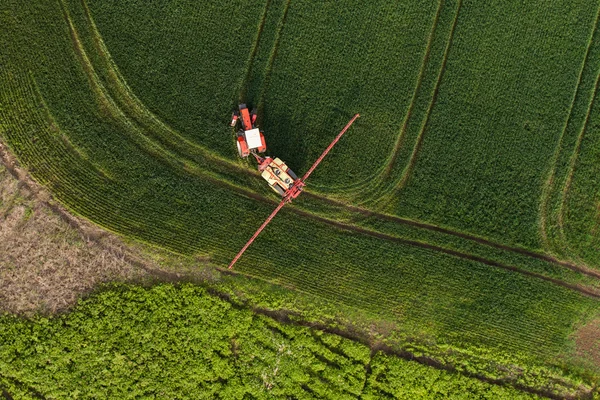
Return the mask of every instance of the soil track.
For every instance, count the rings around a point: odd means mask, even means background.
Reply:
[[[552,256],[535,252],[527,249],[509,246],[480,237],[431,224],[419,221],[411,220],[396,216],[381,213],[339,202],[335,200],[309,192],[305,192],[305,196],[312,197],[362,215],[368,217],[372,217],[404,225],[420,228],[461,238],[495,248],[519,254],[565,267],[569,269],[591,277],[600,279],[600,271],[593,270],[585,267],[579,266],[570,262],[558,259]]]
[[[540,204],[540,211],[539,215],[541,236],[546,247],[549,248],[547,229],[547,221],[549,217],[548,212],[548,204],[552,195],[553,187],[555,185],[558,160],[560,156],[562,143],[565,139],[565,135],[573,116],[573,110],[578,97],[586,66],[590,57],[593,39],[597,31],[600,20],[600,7],[598,9],[594,25],[587,44],[586,51],[581,67],[571,103],[569,107],[568,115],[560,135],[558,143],[552,159],[550,171],[548,177],[544,183]],[[583,131],[587,125],[591,108],[594,98],[592,98],[586,114]],[[598,80],[596,80],[594,91],[594,97],[598,87]],[[564,199],[564,188],[563,186],[562,198]]]
[[[440,0],[438,6],[431,31],[428,40],[425,53],[413,95],[408,109],[392,152],[392,156],[386,166],[383,174],[382,179],[386,179],[388,177],[396,162],[405,136],[409,121],[412,115],[416,100],[418,94],[425,74],[426,67],[428,63],[431,51],[431,49],[436,30],[438,26],[439,18],[444,4],[444,0]]]

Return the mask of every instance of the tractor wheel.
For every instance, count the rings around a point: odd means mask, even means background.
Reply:
[[[298,178],[293,171],[289,168],[288,168],[286,172],[287,172],[288,175],[292,177],[292,179],[297,180]]]
[[[275,184],[274,183],[273,188],[283,197],[285,195],[285,191],[279,186],[281,185]]]
[[[249,154],[246,146],[244,142],[238,141],[236,141],[239,157],[244,158],[248,156]]]

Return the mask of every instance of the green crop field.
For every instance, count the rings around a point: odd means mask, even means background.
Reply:
[[[414,361],[405,361],[379,353],[372,354],[368,347],[336,335],[304,327],[284,325],[268,317],[237,308],[227,301],[207,294],[205,290],[189,285],[178,288],[166,285],[147,290],[133,287],[118,287],[87,300],[69,315],[54,319],[38,319],[32,322],[15,321],[0,317],[0,383],[22,398],[40,396],[47,398],[222,398],[232,399],[279,397],[305,399],[315,398],[352,399],[364,392],[365,399],[398,396],[413,399],[439,397],[461,400],[467,392],[484,399],[502,398],[533,399],[538,397],[445,371],[425,367]]]
[[[27,3],[7,0],[0,7],[0,137],[31,175],[72,212],[118,234],[186,256],[200,256],[222,270],[279,201],[255,170],[254,161],[238,159],[228,117],[239,101],[258,108],[270,153],[285,160],[300,176],[355,112],[362,115],[311,177],[305,193],[277,216],[235,267],[240,275],[285,288],[287,295],[268,301],[272,309],[292,305],[294,296],[319,299],[325,305],[315,318],[331,322],[330,316],[342,317],[349,310],[394,327],[379,340],[404,357],[376,356],[369,377],[352,377],[350,387],[321,388],[374,398],[384,392],[390,397],[426,395],[431,387],[427,380],[403,388],[395,382],[423,374],[435,382],[454,381],[438,393],[489,390],[489,396],[503,397],[500,383],[530,393],[560,398],[593,397],[600,378],[600,368],[576,340],[579,329],[600,317],[600,111],[597,95],[600,69],[599,2],[590,1],[554,2],[513,0],[491,4],[462,0],[430,2],[312,2],[304,0],[216,1],[201,6],[190,0],[171,2],[54,0]],[[61,385],[26,373],[17,379],[41,392],[62,397]],[[14,322],[17,336],[41,325]],[[59,335],[70,335],[54,322],[46,322]],[[98,298],[85,307],[103,307]],[[421,363],[405,365],[412,356]],[[359,390],[352,379],[364,381]]]

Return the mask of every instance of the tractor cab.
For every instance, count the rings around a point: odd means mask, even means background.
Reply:
[[[242,123],[242,129],[239,130],[236,135],[236,142],[239,155],[244,158],[255,152],[262,153],[266,151],[266,144],[263,132],[258,129],[255,125],[257,115],[255,111],[249,112],[249,111],[245,104],[239,104],[239,112],[234,112],[232,116],[231,126],[235,127],[240,119]]]

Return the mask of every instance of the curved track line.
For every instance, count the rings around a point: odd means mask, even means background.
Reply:
[[[555,180],[558,160],[561,152],[561,148],[567,128],[573,115],[573,110],[581,84],[584,70],[590,55],[594,35],[597,29],[600,18],[600,6],[597,12],[595,23],[589,38],[586,49],[586,53],[580,69],[577,82],[571,103],[569,108],[568,115],[560,135],[558,143],[552,159],[551,169],[542,189],[542,195],[540,201],[540,209],[539,213],[540,225],[540,232],[544,245],[549,250],[549,246],[547,234],[548,205]],[[587,115],[586,122],[587,124]]]
[[[438,6],[434,19],[431,30],[429,35],[425,53],[417,80],[416,86],[412,96],[410,104],[404,119],[398,136],[394,145],[391,157],[386,164],[385,169],[380,176],[381,179],[386,179],[389,175],[396,162],[399,155],[399,151],[403,143],[408,125],[408,123],[412,115],[416,100],[418,94],[424,77],[427,64],[429,60],[434,36],[437,29],[440,16],[444,4],[444,0],[440,0]]]
[[[392,189],[392,193],[395,193],[405,185],[409,178],[415,165],[418,154],[421,148],[424,136],[424,133],[429,124],[431,112],[436,102],[439,91],[440,83],[445,72],[447,60],[454,36],[455,29],[457,24],[462,5],[462,0],[459,0],[458,6],[456,12],[452,25],[448,41],[445,49],[439,74],[438,75],[432,98],[426,113],[425,119],[419,132],[416,143],[408,163],[403,172],[400,180],[396,186]]]
[[[345,187],[345,193],[352,192],[355,198],[358,192],[366,190],[377,191],[385,182],[396,163],[406,135],[406,131],[414,109],[416,100],[425,75],[425,71],[429,60],[433,41],[445,0],[439,0],[438,5],[427,41],[424,54],[414,90],[408,108],[401,125],[400,131],[396,138],[394,145],[390,154],[386,157],[386,161],[369,177]]]
[[[350,211],[357,212],[362,215],[371,216],[390,221],[403,224],[426,229],[459,237],[493,247],[508,251],[514,252],[563,266],[580,273],[597,278],[600,278],[600,273],[582,268],[566,262],[561,261],[549,256],[543,255],[526,250],[503,245],[489,241],[489,240],[443,228],[437,226],[374,212],[335,201],[323,196],[307,193],[314,197],[343,207]],[[195,175],[199,175],[211,182],[218,185],[225,185],[234,190],[256,200],[276,204],[276,202],[268,199],[254,192],[218,178],[197,168],[193,168],[193,171],[183,168],[188,173]],[[75,45],[79,52],[83,52],[84,63],[93,70],[87,72],[95,75],[93,69],[87,58],[68,15],[65,9],[65,16],[74,36]],[[394,236],[388,235],[349,224],[338,223],[351,230],[350,226],[356,228],[358,233],[362,230],[376,234],[384,235],[384,237],[395,238]],[[294,208],[301,215],[309,216],[314,219],[322,219],[334,224],[338,222],[304,211]],[[453,34],[461,4],[459,2],[459,7],[455,16],[452,31]],[[236,170],[241,169],[246,173],[252,175],[257,175],[253,172],[235,165]],[[451,41],[450,39],[446,48],[443,65],[444,67]],[[414,241],[415,243],[419,243],[430,246],[434,249],[438,247],[420,242]],[[438,77],[437,90],[443,69],[442,68]],[[487,260],[489,265],[500,264],[490,260]],[[172,155],[159,152],[164,156],[172,157]],[[455,252],[468,256],[477,257],[465,253]],[[179,166],[179,164],[169,163],[172,165]],[[442,253],[444,248],[439,247]],[[445,249],[453,252],[454,250]],[[549,279],[553,278],[544,277]]]
[[[564,230],[564,226],[565,206],[571,187],[576,164],[579,157],[582,142],[588,127],[591,111],[597,100],[598,89],[600,85],[600,73],[597,77],[595,82],[593,99],[590,103],[587,111],[584,124],[578,136],[576,146],[571,156],[569,166],[567,179],[561,191],[561,201],[559,209],[558,218],[559,232],[566,246],[566,236]]]

